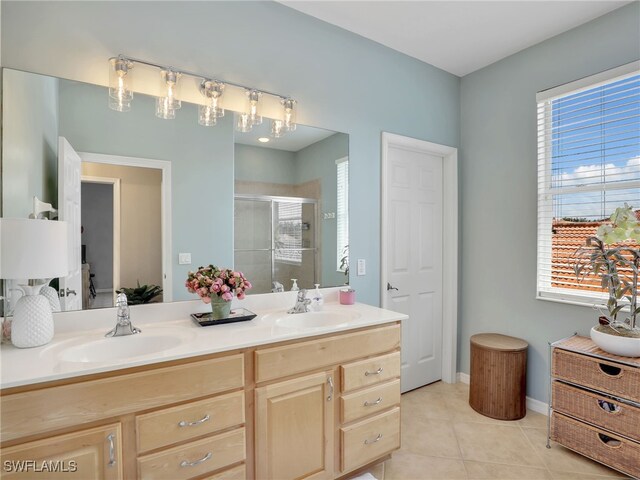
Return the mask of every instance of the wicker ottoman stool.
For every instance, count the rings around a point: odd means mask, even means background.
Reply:
[[[469,403],[472,408],[479,413],[492,418],[502,420],[516,420],[524,417],[526,413],[526,368],[528,343],[520,339],[499,334],[476,334],[470,338],[471,350],[470,385]]]

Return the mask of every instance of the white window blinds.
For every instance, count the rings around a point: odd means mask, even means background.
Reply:
[[[274,217],[276,231],[274,256],[276,261],[286,262],[299,265],[302,261],[302,203],[275,202],[275,219]]]
[[[538,94],[537,120],[538,124],[538,261],[537,292],[539,298],[553,298],[583,303],[593,303],[604,297],[596,277],[579,282],[575,277],[573,266],[575,253],[616,208],[627,203],[640,213],[640,62],[629,65]]]
[[[348,236],[349,227],[348,200],[349,194],[348,183],[349,175],[348,158],[346,157],[336,161],[337,169],[337,258],[337,271],[344,271],[346,267],[341,260],[348,252],[349,237]]]

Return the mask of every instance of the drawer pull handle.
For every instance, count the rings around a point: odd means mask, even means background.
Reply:
[[[179,422],[178,425],[180,427],[185,427],[196,426],[206,422],[211,419],[210,418],[210,414],[206,414],[204,417],[199,420],[189,422],[185,421],[184,420]]]
[[[328,395],[326,400],[330,402],[332,400],[334,392],[334,386],[332,378],[332,376],[330,376],[327,378],[327,382],[329,386],[329,395]]]
[[[598,403],[599,407],[606,412],[611,414],[616,413],[617,413],[621,410],[620,406],[610,402],[598,399]]]
[[[622,373],[622,369],[621,368],[606,364],[598,363],[599,367],[602,372],[607,375],[615,377],[620,375]]]
[[[371,440],[365,439],[364,444],[366,444],[367,445],[376,443],[382,439],[382,435],[380,432],[374,440]]]
[[[180,467],[193,467],[198,465],[212,458],[212,452],[208,452],[205,456],[200,459],[190,462],[186,460],[184,460],[180,463]]]
[[[378,397],[378,399],[373,402],[365,401],[364,404],[365,407],[370,406],[374,406],[380,404],[382,401],[382,397]]]
[[[616,448],[621,447],[622,443],[621,441],[617,439],[601,433],[597,433],[598,437],[601,442],[608,447],[612,448]]]
[[[115,452],[115,438],[114,434],[108,434],[107,439],[109,443],[109,458],[108,467],[112,467],[116,465]]]
[[[383,369],[384,368],[380,367],[374,372],[367,371],[365,372],[365,376],[376,375],[378,375],[382,373]]]

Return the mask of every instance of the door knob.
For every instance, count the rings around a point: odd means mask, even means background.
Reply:
[[[388,282],[387,285],[387,291],[394,290],[398,291],[398,288],[394,287]]]
[[[66,289],[66,293],[64,290],[60,291],[60,297],[67,297],[71,295],[76,295],[76,291],[74,290],[72,290],[67,287]]]

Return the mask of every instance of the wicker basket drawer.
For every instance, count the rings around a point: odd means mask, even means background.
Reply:
[[[640,408],[619,402],[602,395],[586,391],[555,381],[553,385],[553,408],[557,411],[597,425],[608,430],[640,442]]]
[[[552,439],[572,450],[634,477],[640,477],[640,444],[624,438],[615,436],[604,430],[599,429],[557,413],[553,411],[552,418]]]
[[[556,347],[553,351],[552,375],[557,378],[627,399],[640,403],[640,369],[615,362],[607,361],[584,355],[567,351]]]

